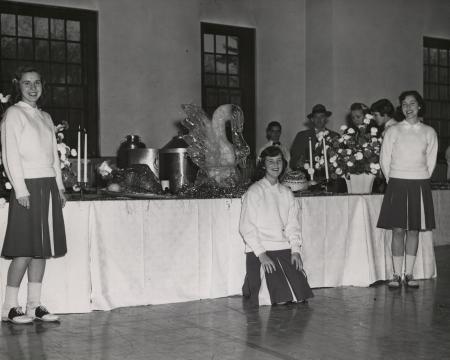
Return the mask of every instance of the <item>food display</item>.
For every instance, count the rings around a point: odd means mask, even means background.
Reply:
[[[300,171],[294,171],[287,173],[282,183],[284,185],[288,187],[294,192],[300,191],[304,191],[308,189],[308,181],[304,173]]]
[[[133,193],[143,193],[162,194],[162,188],[157,178],[147,165],[141,164],[137,164],[125,169],[115,169],[110,172],[108,176],[108,181],[107,190],[112,192]]]

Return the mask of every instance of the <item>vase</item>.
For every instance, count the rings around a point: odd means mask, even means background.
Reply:
[[[137,135],[127,135],[126,138],[120,145],[117,152],[117,166],[120,168],[125,168],[129,166],[130,165],[128,159],[128,150],[139,149],[146,148],[146,145],[140,141],[140,137]]]
[[[347,192],[351,194],[366,194],[371,193],[372,188],[375,177],[373,174],[350,174],[350,179],[345,178],[347,186]]]

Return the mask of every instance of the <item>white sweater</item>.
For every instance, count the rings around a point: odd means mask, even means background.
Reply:
[[[271,185],[267,179],[263,178],[252,185],[243,197],[242,207],[240,221],[240,232],[246,244],[246,252],[253,252],[257,256],[266,251],[290,249],[294,252],[300,253],[302,242],[299,208],[298,203],[294,197],[290,189],[280,184]]]
[[[56,139],[54,129],[54,125],[49,114],[31,106],[21,101],[7,109],[1,124],[2,158],[7,175],[14,189],[17,198],[30,195],[25,183],[25,179],[49,177],[56,177],[59,190],[65,190],[62,181],[60,163],[57,152]]]
[[[435,130],[431,127],[420,122],[412,125],[405,120],[388,128],[383,140],[380,157],[380,164],[383,172],[387,180],[390,178],[413,179],[429,179],[433,172],[436,162],[438,146],[437,136]]]

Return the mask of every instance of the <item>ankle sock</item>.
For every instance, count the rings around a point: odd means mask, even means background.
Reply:
[[[34,282],[29,282],[28,284],[27,303],[27,307],[31,308],[35,308],[40,305],[42,283]]]

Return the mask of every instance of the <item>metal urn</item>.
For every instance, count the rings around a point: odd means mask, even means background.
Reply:
[[[188,144],[183,140],[182,136],[176,136],[159,151],[159,177],[160,181],[169,181],[169,188],[172,193],[177,193],[184,187],[192,186],[195,182],[197,174],[198,168],[191,160],[188,155],[187,150]]]

